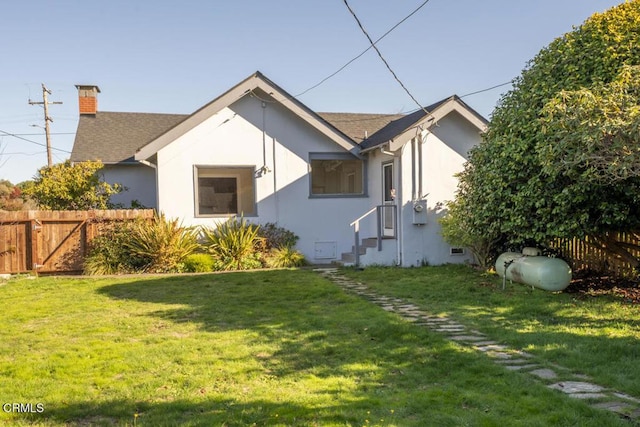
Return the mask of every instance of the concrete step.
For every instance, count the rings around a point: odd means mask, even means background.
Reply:
[[[377,248],[378,243],[376,238],[366,238],[361,240],[361,244],[359,248],[359,255],[365,255],[368,248]],[[355,251],[356,251],[354,244],[351,252],[341,254],[341,262],[350,264],[355,263],[356,259]]]
[[[376,248],[378,245],[377,238],[364,238],[366,239],[362,239],[362,244],[361,246],[369,248]]]
[[[355,261],[355,253],[351,252],[347,253],[342,253],[341,256],[341,261],[347,263],[354,263]]]

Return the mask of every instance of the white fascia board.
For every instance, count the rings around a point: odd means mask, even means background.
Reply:
[[[450,99],[430,114],[427,118],[434,117],[433,123],[428,126],[430,127],[438,122],[437,121],[443,118],[453,111],[455,111],[465,118],[470,123],[478,129],[478,131],[483,133],[487,131],[487,124],[473,112],[471,111],[456,99]]]
[[[438,121],[442,119],[454,111],[458,113],[482,133],[487,132],[487,123],[484,121],[454,98],[452,98],[444,103],[417,122],[409,128],[393,138],[390,147],[392,151],[396,150],[403,146],[416,136],[420,128],[427,131],[436,126]]]
[[[135,160],[145,160],[151,157],[164,147],[242,97],[249,94],[255,89],[260,89],[271,96],[275,101],[280,103],[306,122],[346,150],[360,158],[359,147],[354,143],[320,118],[311,110],[282,90],[266,81],[261,74],[256,73],[211,102],[202,107],[187,118],[157,138],[138,150],[135,155]]]

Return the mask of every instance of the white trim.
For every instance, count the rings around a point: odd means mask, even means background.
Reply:
[[[250,183],[252,196],[251,211],[245,214],[245,209],[248,207],[243,205],[243,194],[242,190],[246,184],[243,179],[242,175],[249,172],[253,178],[255,174],[255,166],[241,166],[207,165],[194,165],[194,215],[196,218],[223,217],[231,217],[239,215],[250,216],[257,216],[255,180]],[[199,178],[234,178],[236,181],[236,208],[237,212],[221,213],[200,213]],[[203,176],[199,172],[204,172]]]
[[[232,88],[224,94],[202,107],[184,120],[138,150],[135,154],[135,160],[146,160],[176,139],[244,96],[250,95],[253,90],[259,89],[274,102],[278,102],[320,132],[332,140],[338,145],[360,158],[358,147],[355,143],[321,118],[310,109],[270,81],[260,73],[257,72]]]
[[[451,97],[427,115],[423,117],[408,128],[396,135],[386,143],[389,150],[394,151],[399,149],[409,142],[416,134],[416,129],[428,130],[436,126],[438,121],[441,120],[449,114],[454,111],[458,113],[471,124],[478,129],[481,134],[488,130],[487,122],[456,97]],[[378,150],[386,144],[381,144],[361,150],[361,153],[366,153],[374,150]]]

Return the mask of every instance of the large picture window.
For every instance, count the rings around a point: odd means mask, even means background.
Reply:
[[[361,196],[365,194],[364,179],[365,174],[364,165],[364,161],[349,154],[316,153],[310,155],[311,177],[311,196]]]
[[[222,216],[243,215],[248,216],[255,215],[254,167],[223,167],[197,166],[195,170],[196,192],[196,216]]]

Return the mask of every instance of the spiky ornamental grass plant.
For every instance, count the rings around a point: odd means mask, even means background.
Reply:
[[[259,226],[247,222],[243,217],[238,218],[232,218],[214,228],[210,227],[202,227],[201,230],[204,241],[204,245],[210,254],[214,257],[216,269],[225,271],[236,270],[243,270],[257,268],[262,266],[257,248],[262,239],[258,234],[259,230]]]
[[[291,247],[286,246],[280,247],[270,250],[266,260],[269,267],[278,268],[284,268],[299,267],[305,265],[305,258],[303,254]]]
[[[140,260],[144,266],[144,271],[158,273],[180,271],[185,258],[196,251],[199,247],[197,240],[197,229],[190,227],[184,227],[178,219],[169,220],[162,214],[155,217],[153,221],[137,220],[130,226],[131,236],[124,244],[129,253]]]

